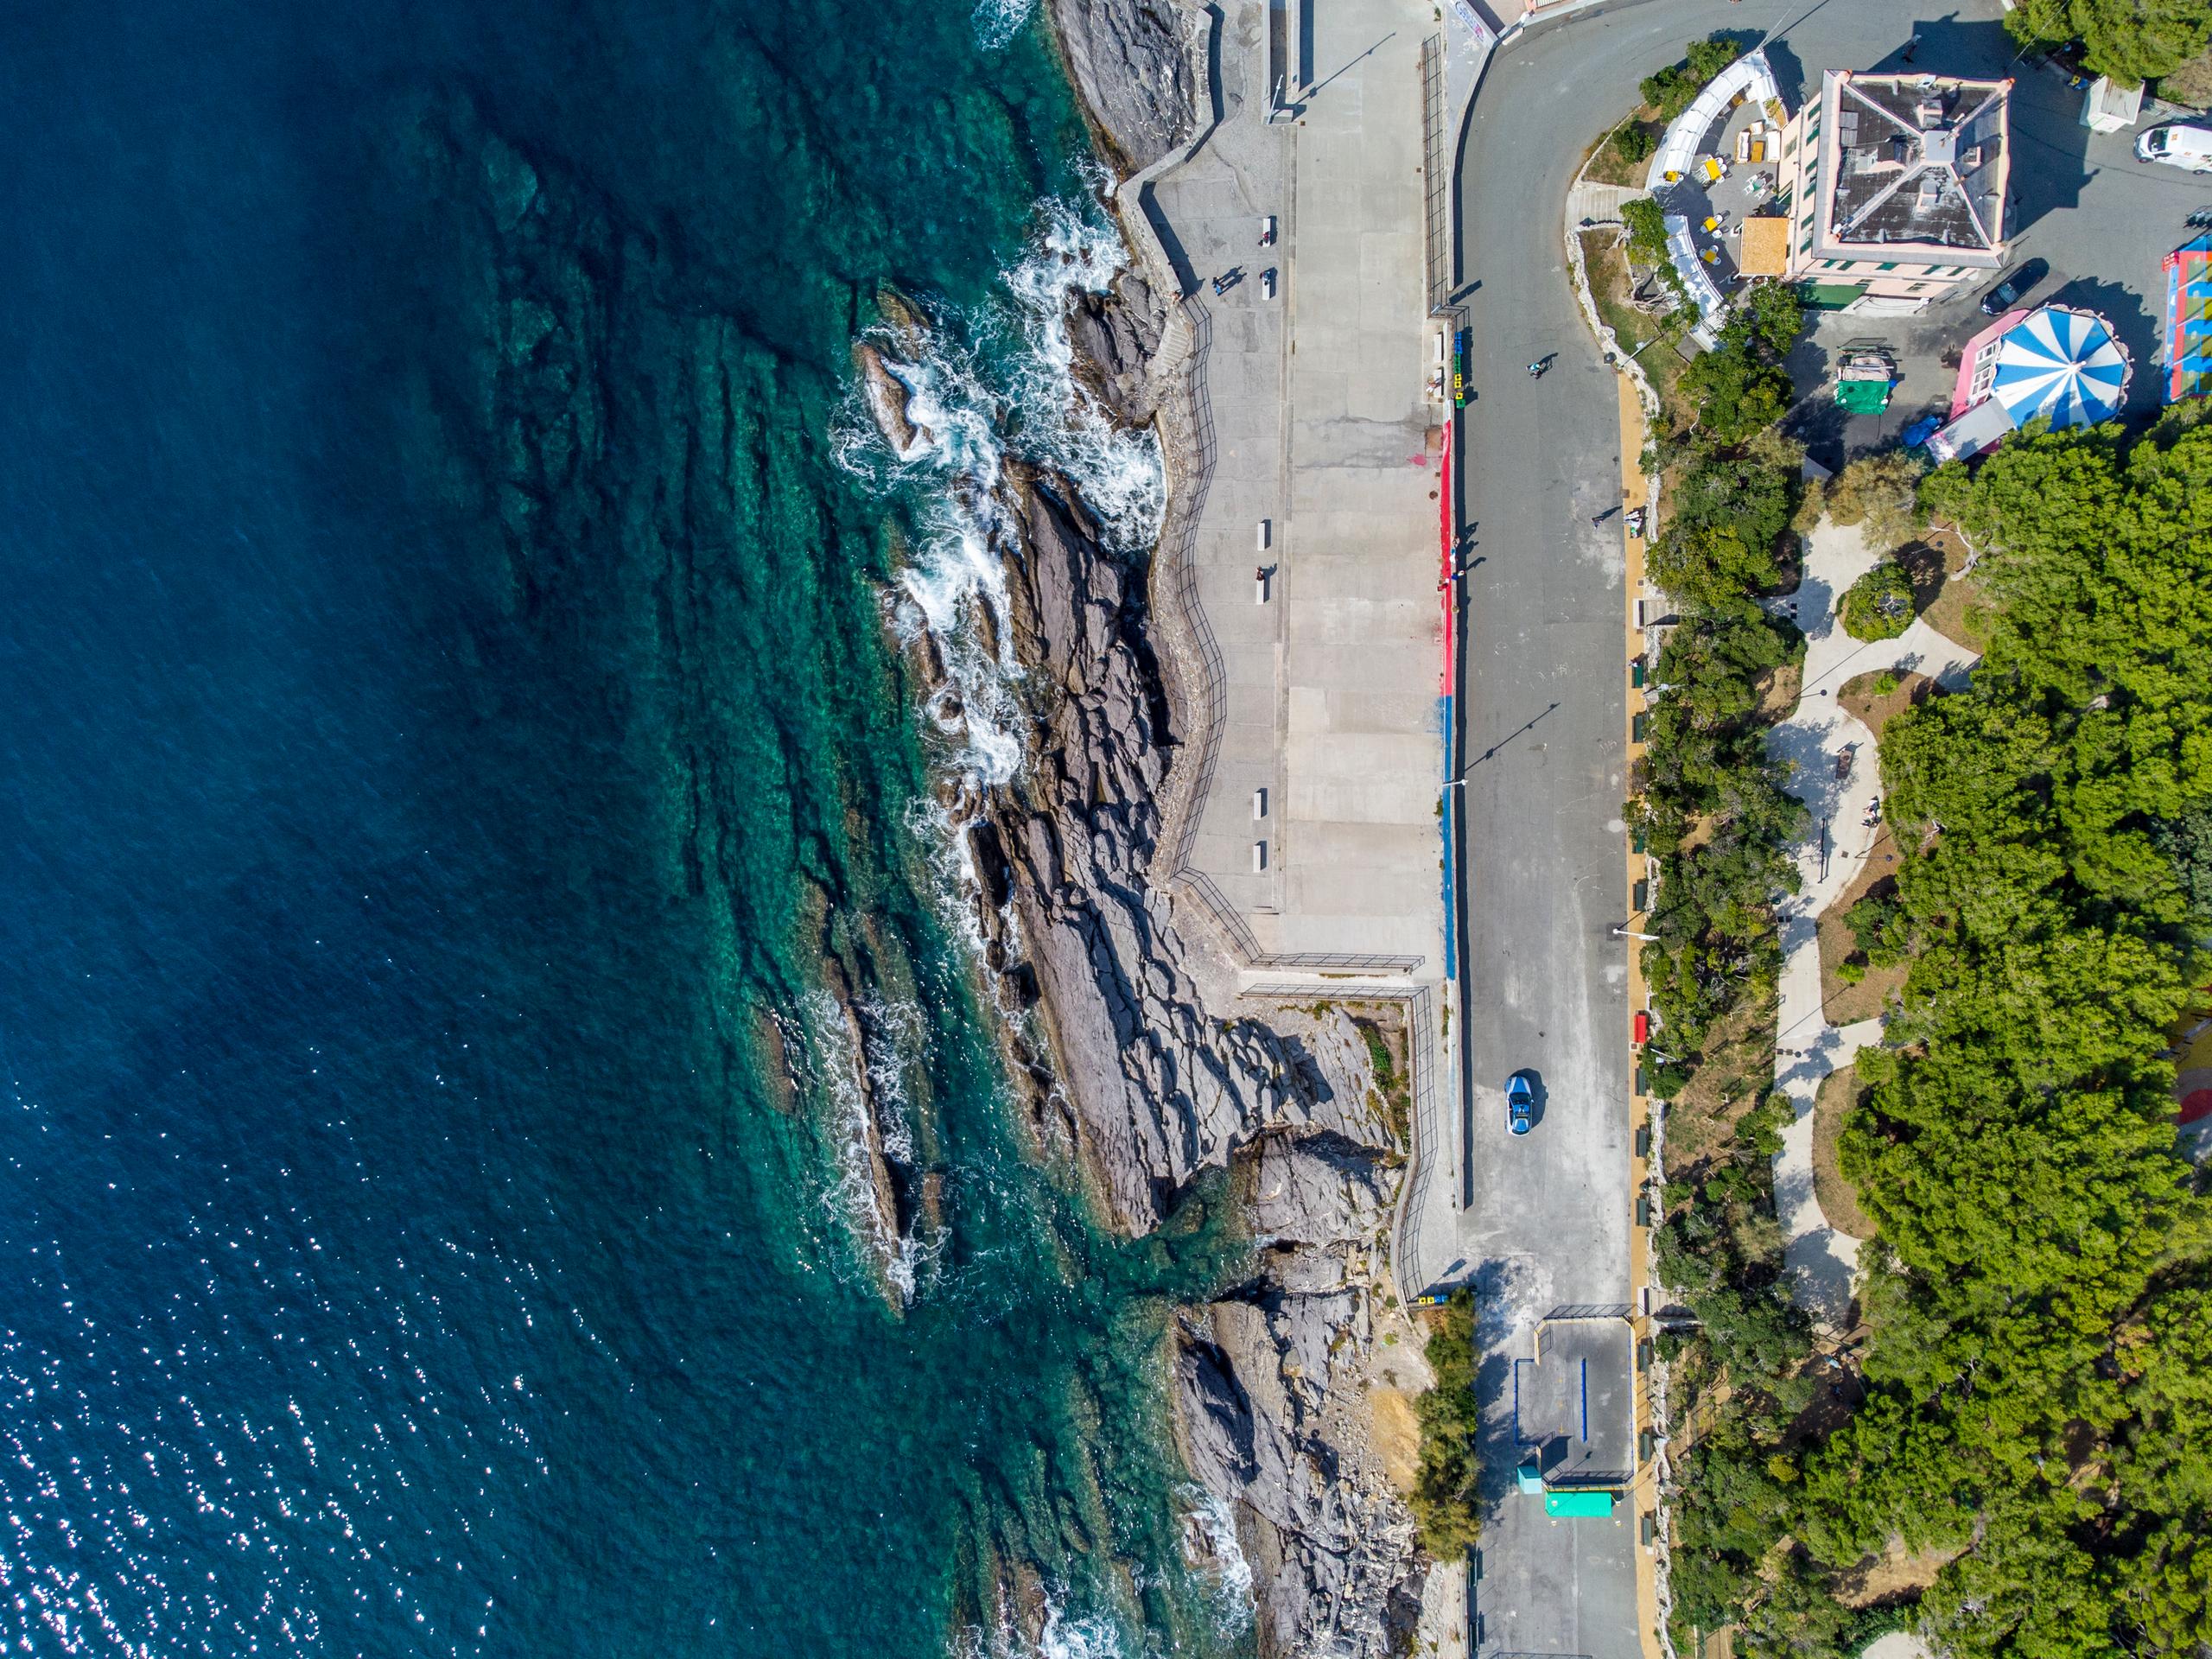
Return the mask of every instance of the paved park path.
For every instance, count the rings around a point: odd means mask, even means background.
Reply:
[[[1868,645],[1846,633],[1835,613],[1842,594],[1880,559],[1858,529],[1823,522],[1812,534],[1803,580],[1796,595],[1796,620],[1808,639],[1802,692],[1796,710],[1769,735],[1770,752],[1793,769],[1787,789],[1810,808],[1814,828],[1796,855],[1802,886],[1779,910],[1784,961],[1780,983],[1775,1083],[1791,1100],[1795,1114],[1775,1162],[1776,1198],[1797,1299],[1818,1319],[1840,1325],[1847,1314],[1859,1242],[1832,1228],[1815,1197],[1813,1158],[1815,1101],[1821,1081],[1881,1036],[1878,1017],[1840,1027],[1828,1023],[1823,1008],[1817,919],[1856,880],[1879,831],[1866,810],[1881,794],[1878,750],[1872,731],[1837,704],[1837,694],[1850,678],[1885,670],[1919,672],[1949,690],[1962,688],[1978,657],[1917,619],[1899,638]],[[1834,758],[1848,749],[1849,770],[1839,778]]]

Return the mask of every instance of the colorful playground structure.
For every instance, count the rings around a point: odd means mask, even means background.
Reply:
[[[2164,261],[2166,285],[2164,316],[2168,402],[2212,392],[2212,357],[2207,357],[2207,340],[2212,340],[2212,233],[2206,233],[2175,250]]]

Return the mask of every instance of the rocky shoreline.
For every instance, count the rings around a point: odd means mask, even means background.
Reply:
[[[1262,1251],[1255,1275],[1176,1322],[1176,1402],[1186,1459],[1202,1486],[1230,1505],[1255,1582],[1264,1653],[1368,1658],[1395,1649],[1419,1609],[1414,1527],[1370,1443],[1364,1396],[1386,1323],[1399,1326],[1402,1371],[1419,1370],[1413,1330],[1394,1309],[1389,1268],[1390,1223],[1408,1149],[1377,1084],[1363,1033],[1342,1006],[1213,1011],[1201,989],[1207,944],[1180,933],[1166,895],[1147,878],[1162,822],[1156,798],[1173,760],[1176,716],[1146,641],[1142,575],[1107,551],[1065,480],[1028,474],[1012,483],[1022,535],[1008,570],[1012,635],[1037,723],[1030,760],[1015,781],[984,791],[967,834],[982,888],[976,912],[1005,997],[1033,1007],[1050,1037],[1050,1053],[1017,1053],[1045,1135],[1073,1147],[1117,1224],[1140,1234],[1159,1224],[1203,1169],[1232,1164]]]
[[[1006,784],[966,786],[950,805],[969,842],[976,924],[1003,1007],[1012,1074],[1025,1080],[1041,1144],[1071,1148],[1116,1224],[1140,1235],[1160,1224],[1201,1171],[1231,1166],[1260,1250],[1254,1276],[1175,1319],[1172,1359],[1177,1421],[1186,1462],[1207,1492],[1230,1507],[1253,1580],[1262,1654],[1376,1659],[1408,1645],[1427,1567],[1399,1489],[1411,1476],[1409,1396],[1427,1383],[1418,1332],[1398,1306],[1389,1272],[1391,1219],[1408,1168],[1408,1128],[1376,1077],[1370,1042],[1391,1015],[1337,1006],[1217,1006],[1236,975],[1207,929],[1190,935],[1151,870],[1198,719],[1152,602],[1153,562],[1112,549],[1075,487],[1057,474],[1011,466],[998,487],[1012,531],[999,537],[1008,613],[982,620],[1011,644],[1027,728],[1025,766]],[[1206,16],[1163,0],[1055,0],[1054,24],[1103,154],[1123,178],[1171,155],[1193,131]],[[1106,295],[1080,297],[1067,319],[1079,378],[1116,418],[1168,434],[1171,524],[1202,486],[1171,438],[1190,393],[1175,340],[1174,280],[1141,227],[1124,226],[1142,261]],[[902,455],[917,442],[893,342],[863,344],[855,355],[875,422]],[[933,699],[958,696],[939,652],[923,643],[916,663]]]

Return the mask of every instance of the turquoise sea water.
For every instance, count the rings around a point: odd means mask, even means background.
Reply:
[[[1070,406],[1050,319],[1061,288],[1101,271],[1080,127],[1037,17],[1009,3],[616,0],[357,8],[150,0],[15,9],[0,24],[8,391],[0,411],[0,1640],[23,1653],[632,1655],[1014,1653],[1208,1652],[1249,1645],[1235,1576],[1184,1566],[1184,1533],[1205,1528],[1173,1454],[1158,1351],[1168,1301],[1220,1284],[1243,1248],[1217,1192],[1141,1243],[1111,1238],[1027,1141],[977,1006],[931,789],[949,770],[1007,764],[988,671],[966,734],[938,730],[887,637],[989,581],[972,477],[1010,440],[1073,467],[1136,537],[1158,506],[1151,453]],[[885,280],[925,296],[948,327],[916,375],[941,442],[902,465],[871,435],[849,356]],[[889,1096],[931,1199],[885,1233],[856,1180],[856,1078]],[[860,1049],[823,988],[836,980],[862,1013]]]

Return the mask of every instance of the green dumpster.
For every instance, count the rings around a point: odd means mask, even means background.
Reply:
[[[1898,375],[1894,353],[1881,340],[1871,339],[1847,343],[1840,354],[1834,401],[1850,414],[1878,414],[1885,410]]]
[[[1850,414],[1878,414],[1885,410],[1890,399],[1891,386],[1886,380],[1848,379],[1838,382],[1834,401]]]

